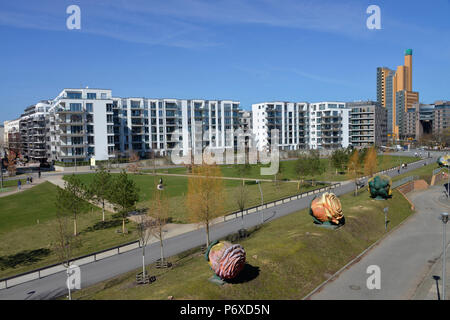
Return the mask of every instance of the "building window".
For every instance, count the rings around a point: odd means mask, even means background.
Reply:
[[[89,112],[93,112],[93,104],[91,103],[87,103],[86,106],[86,111]]]
[[[96,93],[87,93],[87,99],[96,99]]]

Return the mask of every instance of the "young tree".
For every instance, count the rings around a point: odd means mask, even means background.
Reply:
[[[94,175],[93,180],[89,186],[88,193],[91,200],[102,206],[102,221],[105,221],[105,203],[110,193],[111,184],[112,178],[110,172],[100,165],[96,171]]]
[[[243,212],[247,204],[248,200],[248,188],[244,185],[246,184],[243,184],[241,185],[235,189],[235,199],[239,209],[241,212],[241,220],[243,226],[243,221],[244,217],[243,216]]]
[[[345,170],[345,167],[348,162],[349,158],[349,155],[347,151],[342,149],[337,149],[333,151],[331,158],[331,162],[336,171],[336,174],[338,174],[338,171],[342,171]]]
[[[138,219],[138,229],[137,227],[140,242],[142,250],[142,273],[144,278],[146,276],[145,263],[145,259],[146,247],[151,236],[151,232],[150,231],[152,223],[147,214],[141,214]]]
[[[130,162],[128,166],[127,167],[129,171],[135,174],[138,174],[140,171],[140,162],[139,164],[140,159],[139,155],[136,152],[132,151],[130,153],[129,162]]]
[[[53,247],[59,262],[68,270],[70,266],[70,261],[73,257],[72,251],[77,247],[80,246],[80,242],[78,238],[71,233],[69,225],[69,220],[68,215],[63,214],[59,209],[56,214],[56,225],[54,229],[54,240]],[[69,286],[69,299],[71,299],[71,292]],[[67,277],[69,277],[69,273],[67,271]]]
[[[296,162],[295,166],[295,170],[299,180],[297,187],[298,190],[300,190],[300,182],[307,176],[308,176],[312,175],[310,159],[307,155],[301,155]]]
[[[88,199],[86,192],[86,187],[82,182],[76,175],[72,174],[73,175],[67,177],[67,179],[64,183],[64,189],[57,187],[57,195],[56,204],[58,208],[62,214],[68,214],[72,215],[74,224],[74,236],[78,235],[77,234],[77,217],[80,213],[84,212],[87,208],[87,202],[84,200]]]
[[[350,176],[354,179],[355,187],[355,195],[359,194],[358,193],[358,188],[357,181],[358,183],[359,173],[361,168],[359,160],[359,153],[357,149],[355,149],[351,155],[347,166]]]
[[[10,149],[8,152],[7,158],[8,160],[7,169],[9,173],[9,176],[15,176],[16,172],[16,160],[17,154],[13,151]]]
[[[324,173],[326,169],[325,165],[320,159],[320,153],[316,150],[311,150],[310,153],[308,162],[309,160],[310,171],[312,176],[319,176]],[[312,180],[314,186],[314,177]]]
[[[110,202],[114,204],[116,209],[122,217],[122,229],[123,235],[125,232],[125,221],[127,217],[129,212],[134,210],[137,202],[139,198],[138,188],[133,180],[129,179],[127,174],[124,170],[117,176],[112,179],[111,187],[111,191],[109,197]]]
[[[210,222],[221,214],[223,209],[223,188],[220,168],[216,165],[211,165],[203,164],[192,168],[194,178],[189,176],[188,183],[187,205],[190,218],[193,222],[202,223],[205,225],[206,237],[206,246],[210,245],[209,228]]]
[[[371,147],[367,152],[364,161],[364,171],[366,175],[373,176],[373,175],[377,170],[377,153],[375,147]]]
[[[169,218],[169,206],[167,197],[164,190],[160,190],[155,187],[153,193],[153,197],[150,208],[149,215],[152,220],[152,226],[151,231],[154,236],[158,239],[160,243],[161,265],[164,265],[164,250],[163,246],[164,234],[164,227],[167,223]]]
[[[244,163],[246,164],[240,164],[236,165],[236,169],[239,176],[241,177],[242,181],[242,185],[246,184],[245,183],[244,180],[245,176],[249,174],[251,171],[251,165],[248,163]]]

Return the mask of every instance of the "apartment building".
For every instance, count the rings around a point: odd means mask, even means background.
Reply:
[[[381,106],[378,102],[370,101],[360,101],[356,102],[347,102],[346,107],[350,109],[350,121],[349,125],[350,143],[353,147],[360,148],[368,147],[373,145],[380,146],[387,144],[387,125],[388,123],[387,110]]]
[[[47,134],[46,123],[48,112],[50,108],[50,102],[45,100],[26,108],[19,121],[20,139],[20,154],[23,159],[35,162],[42,162],[48,158],[47,147]]]
[[[272,143],[272,130],[278,129],[278,145],[281,150],[293,150],[304,149],[308,147],[308,121],[309,107],[307,102],[264,102],[252,105],[252,118],[253,132],[256,143],[256,148],[260,151],[265,150],[267,151]]]
[[[68,88],[61,91],[55,99],[41,102],[35,105],[28,107],[17,122],[17,139],[20,143],[16,146],[26,158],[35,161],[59,161],[66,162],[87,161],[92,158],[100,160],[129,156],[132,151],[142,157],[154,155],[162,156],[170,154],[175,148],[182,155],[201,153],[207,147],[213,152],[236,149],[237,140],[233,133],[241,127],[239,102],[231,100],[206,100],[131,98],[112,97],[112,91],[108,89],[95,89],[91,88],[79,89]]]
[[[343,102],[321,102],[310,104],[309,121],[309,145],[311,149],[329,149],[344,148],[348,147],[350,143],[349,132],[349,119],[350,111]]]
[[[423,137],[432,135],[437,141],[444,131],[450,127],[450,101],[438,101],[433,104],[415,104],[413,108],[408,109],[408,111],[405,115],[404,127],[405,137],[413,139],[417,141]]]
[[[13,120],[7,121],[4,122],[4,143],[7,148],[11,149],[16,152],[19,152],[20,148],[20,129],[19,131],[20,123],[20,119],[21,118]]]

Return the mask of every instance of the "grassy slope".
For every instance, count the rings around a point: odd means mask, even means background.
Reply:
[[[56,225],[56,210],[55,201],[56,187],[47,181],[31,189],[6,197],[0,198],[0,256],[12,255],[25,250],[32,250],[42,248],[52,248],[52,242],[54,241]],[[125,235],[115,233],[116,228],[109,229],[92,232],[82,232],[88,227],[101,220],[101,209],[91,206],[87,213],[82,214],[77,218],[82,246],[73,252],[75,257],[104,249],[123,243],[135,240],[137,236],[133,224],[128,224],[127,227],[132,233]],[[12,269],[0,270],[0,278],[20,273],[57,262],[57,257],[53,253],[33,265],[23,265]],[[107,212],[107,219],[112,214]]]
[[[271,222],[252,234],[248,239],[240,241],[247,253],[247,262],[251,266],[244,271],[237,284],[229,284],[219,287],[207,281],[212,272],[204,258],[198,251],[171,258],[174,265],[173,270],[159,270],[151,266],[151,273],[157,275],[157,281],[152,285],[136,287],[134,283],[136,270],[75,293],[75,298],[90,299],[165,299],[169,296],[173,296],[177,299],[300,299],[384,234],[384,221],[383,208],[389,205],[391,214],[389,228],[393,228],[412,213],[408,202],[395,190],[392,199],[385,201],[370,200],[367,190],[355,198],[351,195],[344,195],[341,199],[346,219],[345,226],[337,230],[330,230],[314,226],[306,209]],[[140,261],[136,261],[137,268]]]
[[[325,173],[313,176],[303,177],[305,179],[313,179],[321,181],[343,181],[351,179],[347,174],[336,174],[336,170],[331,167],[331,163],[329,159],[321,159],[321,161],[327,169]],[[405,157],[385,155],[378,155],[378,166],[377,171],[379,171],[394,167],[399,165],[403,162],[409,163],[419,160],[414,157]],[[299,178],[295,172],[295,161],[282,161],[282,164],[286,171],[283,174],[283,178],[287,178],[291,180],[298,180]],[[245,175],[247,178],[262,179],[272,179],[274,176],[260,176],[260,168],[265,166],[258,164],[256,165],[251,165],[251,170]],[[239,174],[235,166],[227,165],[221,166],[223,176],[228,177],[239,177]],[[186,174],[186,168],[171,168],[169,169],[162,169],[158,172],[181,174]]]

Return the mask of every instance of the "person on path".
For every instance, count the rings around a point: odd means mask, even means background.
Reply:
[[[19,178],[18,183],[18,191],[22,190],[21,189],[21,181]]]

